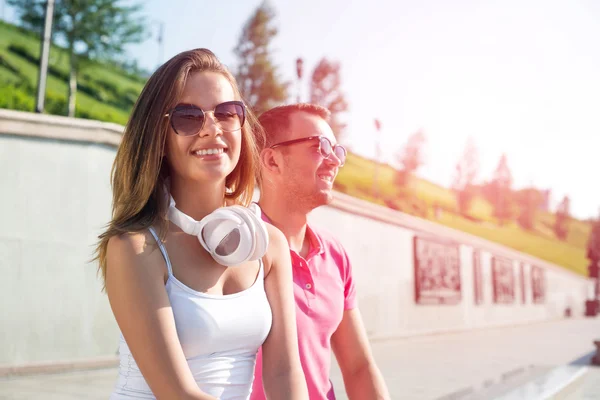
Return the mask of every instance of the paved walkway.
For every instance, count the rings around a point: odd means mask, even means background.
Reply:
[[[600,338],[600,318],[564,320],[514,327],[480,330],[449,334],[425,336],[372,343],[374,354],[392,394],[392,399],[423,400],[429,399],[460,400],[481,398],[492,399],[515,390],[528,383],[541,381],[551,382],[557,374],[556,367],[564,366],[593,351],[593,340]],[[0,399],[22,400],[29,399],[67,400],[76,399],[107,399],[116,376],[116,369],[8,378],[0,379]],[[568,399],[600,399],[600,369],[590,368],[583,374],[578,375]],[[332,377],[339,399],[346,399],[340,374],[336,366],[332,372]],[[519,399],[514,395],[502,398]]]

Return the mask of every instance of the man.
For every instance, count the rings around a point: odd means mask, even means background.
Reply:
[[[331,203],[333,181],[345,160],[346,150],[338,144],[328,123],[329,111],[322,107],[309,104],[295,104],[274,108],[264,113],[258,118],[266,133],[266,146],[261,152],[260,206],[265,220],[279,228],[287,238],[292,258],[299,350],[311,400],[336,399],[329,376],[332,349],[342,372],[346,391],[350,399],[389,399],[389,394],[381,374],[374,361],[358,308],[350,261],[342,245],[332,236],[307,224],[307,216],[314,208]],[[262,387],[262,358],[259,351],[251,400],[265,399]]]

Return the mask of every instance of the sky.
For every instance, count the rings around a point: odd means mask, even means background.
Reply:
[[[556,205],[566,194],[571,198],[571,213],[578,218],[596,217],[600,208],[600,185],[594,171],[600,168],[597,153],[600,149],[600,60],[600,2],[593,0],[441,0],[399,1],[308,0],[300,1],[270,0],[276,12],[275,25],[279,31],[271,46],[273,60],[281,77],[291,83],[290,102],[295,101],[297,94],[295,62],[299,56],[304,59],[305,77],[301,83],[301,100],[308,100],[308,77],[322,56],[341,63],[342,88],[351,107],[344,118],[348,125],[343,141],[352,151],[367,157],[375,157],[376,140],[380,140],[383,160],[393,164],[397,153],[410,135],[420,129],[426,134],[425,163],[418,172],[420,176],[447,187],[453,182],[456,164],[462,155],[468,139],[472,138],[478,150],[480,169],[478,181],[489,180],[502,154],[506,153],[516,189],[533,185],[541,189],[552,189],[552,204]],[[237,63],[233,50],[240,36],[243,25],[263,0],[222,0],[218,1],[182,0],[146,0],[144,14],[153,31],[145,42],[130,47],[128,53],[149,71],[181,51],[198,47],[209,48],[234,71]],[[155,36],[160,22],[164,27],[164,42],[161,51]],[[3,19],[15,19],[12,10],[7,6],[1,10]],[[381,120],[382,130],[377,134],[373,120]]]

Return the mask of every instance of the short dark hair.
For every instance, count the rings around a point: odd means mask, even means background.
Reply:
[[[264,129],[266,141],[264,147],[268,147],[281,141],[282,137],[288,132],[290,125],[290,117],[293,113],[300,112],[304,112],[318,116],[328,121],[331,114],[327,108],[319,105],[306,103],[293,104],[275,107],[261,114],[258,119],[260,124]]]

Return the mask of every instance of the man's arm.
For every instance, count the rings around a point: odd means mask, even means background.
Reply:
[[[268,336],[262,346],[262,371],[264,392],[267,399],[304,400],[309,400],[308,390],[299,355],[293,287],[292,269],[291,258],[288,243],[284,235],[278,229],[271,225],[266,225],[269,232],[269,247],[266,257],[270,268],[265,279],[265,290],[272,312],[272,325]]]
[[[342,374],[347,395],[350,400],[356,399],[361,400],[387,400],[391,399],[382,375],[375,363],[372,354],[360,313],[357,308],[345,310],[343,318],[331,340],[331,344]]]

